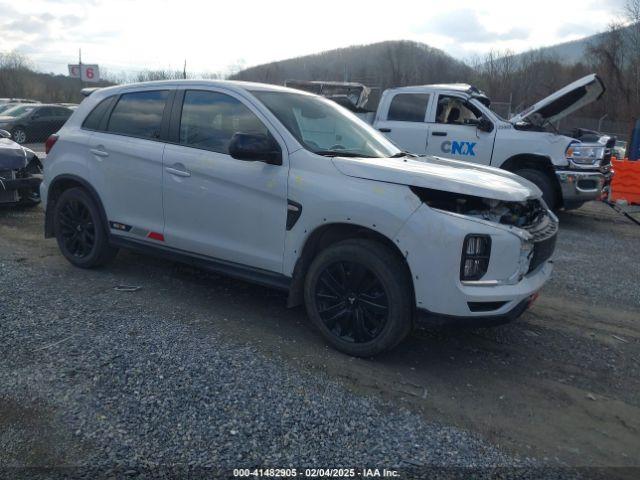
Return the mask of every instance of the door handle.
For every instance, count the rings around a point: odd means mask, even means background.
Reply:
[[[388,133],[392,131],[391,130],[390,128],[379,128],[379,131],[384,133]]]
[[[98,146],[98,147],[90,149],[90,152],[99,157],[108,157],[109,155],[109,153],[105,151],[103,146]]]
[[[436,136],[447,136],[447,132],[437,131],[435,131],[431,133],[433,134],[431,135]]]
[[[165,170],[170,174],[181,177],[190,177],[191,173],[185,170],[182,170],[170,167],[166,167]]]

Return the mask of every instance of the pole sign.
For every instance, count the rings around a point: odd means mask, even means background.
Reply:
[[[99,66],[96,64],[68,64],[69,76],[72,78],[79,78],[85,82],[100,82]]]

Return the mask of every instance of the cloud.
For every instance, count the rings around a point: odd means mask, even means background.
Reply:
[[[499,41],[528,39],[531,30],[522,27],[509,29],[507,32],[494,32],[487,29],[481,22],[478,15],[474,10],[468,9],[461,9],[444,13],[435,17],[428,22],[417,29],[415,33],[433,33],[448,37],[458,42],[465,43],[487,43]]]

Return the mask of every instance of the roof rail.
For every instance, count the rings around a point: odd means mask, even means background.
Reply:
[[[98,87],[93,87],[89,88],[85,88],[81,89],[81,93],[84,97],[88,97],[89,96],[96,91],[101,89]]]

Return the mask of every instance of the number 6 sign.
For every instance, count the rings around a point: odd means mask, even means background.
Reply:
[[[68,65],[69,72],[69,76],[73,78],[81,78],[82,81],[87,82],[94,83],[100,81],[99,66],[95,64],[83,64],[81,65],[75,64]]]

